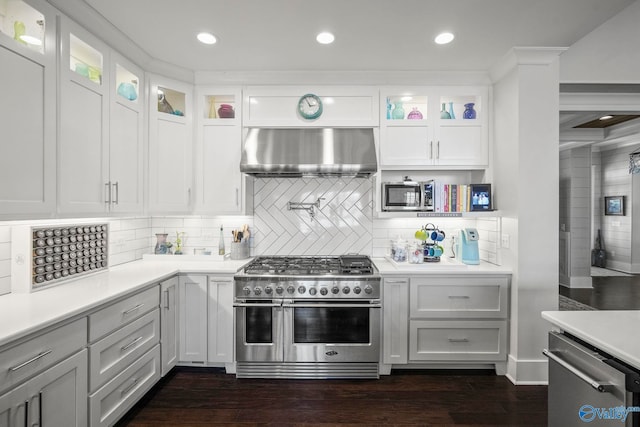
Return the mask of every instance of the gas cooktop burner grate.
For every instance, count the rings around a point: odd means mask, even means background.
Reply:
[[[346,256],[342,257],[259,257],[245,267],[245,273],[255,275],[313,275],[317,276],[336,275],[362,275],[373,274],[374,271],[373,266],[369,258],[365,256]]]

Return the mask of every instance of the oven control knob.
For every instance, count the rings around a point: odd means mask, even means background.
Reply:
[[[310,288],[309,290],[309,294],[313,296],[315,296],[317,293],[317,289],[315,288]]]
[[[355,286],[353,290],[355,294],[360,294],[362,290],[359,286]]]
[[[342,290],[344,294],[349,294],[351,290],[348,286],[344,286]]]
[[[328,294],[328,289],[324,287],[323,286],[320,290],[320,294],[324,296]]]
[[[334,286],[331,291],[332,291],[333,294],[338,294],[340,290],[339,288],[340,287]]]
[[[293,285],[289,285],[287,288],[287,292],[290,294],[294,294],[295,292],[295,287]]]
[[[307,291],[306,290],[305,286],[302,286],[302,285],[298,287],[297,290],[299,294],[303,294]]]
[[[262,289],[259,287],[255,287],[254,290],[254,294],[256,295],[260,295],[262,293]]]
[[[364,290],[365,290],[366,295],[367,294],[371,294],[373,292],[373,288],[369,285],[367,285]]]
[[[249,295],[251,294],[251,289],[247,286],[243,288],[243,293],[248,296]]]
[[[264,290],[265,294],[271,295],[273,292],[273,290],[271,286],[266,286]]]
[[[278,285],[275,290],[277,291],[275,292],[279,295],[283,294],[284,290],[284,288],[282,286]]]

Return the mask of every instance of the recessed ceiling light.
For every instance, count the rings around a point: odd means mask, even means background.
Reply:
[[[317,35],[316,39],[318,43],[323,44],[331,44],[335,39],[334,35],[332,33],[326,32],[322,32]]]
[[[202,32],[197,35],[197,39],[202,43],[212,45],[210,44],[215,44],[217,41],[216,37],[212,34],[207,32]]]
[[[613,116],[611,115],[606,115],[601,117],[600,116],[599,120],[609,120],[613,118]]]
[[[437,35],[434,40],[436,44],[447,44],[451,42],[455,38],[454,34],[453,34],[449,32],[444,32]]]

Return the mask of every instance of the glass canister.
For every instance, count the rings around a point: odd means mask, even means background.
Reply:
[[[417,242],[410,246],[408,253],[408,259],[409,263],[416,264],[422,264],[424,261],[424,248],[423,243]]]

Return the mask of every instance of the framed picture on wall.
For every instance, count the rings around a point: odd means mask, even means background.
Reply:
[[[625,215],[624,210],[624,196],[609,196],[605,198],[605,215],[618,215],[622,216]]]

